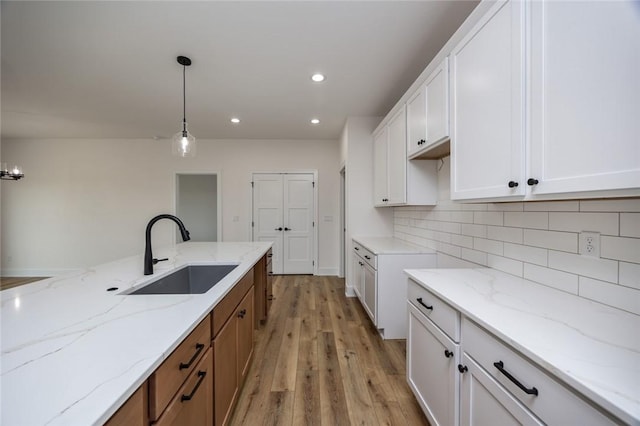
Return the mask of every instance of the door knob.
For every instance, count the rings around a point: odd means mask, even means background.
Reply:
[[[284,229],[281,227],[277,228],[274,229],[277,231],[281,231]]]

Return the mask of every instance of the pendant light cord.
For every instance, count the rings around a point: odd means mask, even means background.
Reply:
[[[183,133],[186,132],[186,65],[183,65]]]

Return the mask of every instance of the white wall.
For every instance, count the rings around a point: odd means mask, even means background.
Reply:
[[[319,214],[319,268],[321,272],[337,271],[338,262],[339,162],[339,143],[332,140],[311,141],[271,140],[198,140],[198,155],[194,158],[175,158],[170,155],[169,140],[77,140],[49,139],[45,140],[3,140],[2,155],[23,166],[26,177],[18,182],[10,182],[2,188],[2,275],[50,275],[97,264],[142,252],[144,248],[144,231],[147,221],[156,214],[175,212],[175,173],[219,173],[222,191],[222,241],[250,240],[251,202],[251,171],[318,170]],[[175,236],[174,223],[160,220],[154,227],[153,240],[155,246],[173,243]]]
[[[218,241],[217,230],[218,225],[217,216],[218,209],[217,196],[217,175],[213,174],[180,174],[176,177],[177,199],[177,204],[176,209],[177,215],[183,222],[189,231],[190,235],[191,241]],[[176,235],[180,234],[176,228]]]
[[[447,156],[438,174],[439,200],[435,207],[395,207],[394,228],[395,237],[438,250],[438,267],[487,266],[636,314],[640,314],[640,198],[535,202],[489,203],[465,204],[450,201],[450,186],[449,159]],[[582,230],[601,232],[601,259],[578,255],[578,234]]]
[[[342,133],[340,142],[342,152],[346,153],[346,182],[345,186],[346,192],[346,291],[348,295],[353,295],[351,278],[353,277],[352,266],[352,236],[364,235],[369,236],[393,236],[393,208],[373,208],[373,142],[371,133],[380,121],[380,117],[349,117]]]

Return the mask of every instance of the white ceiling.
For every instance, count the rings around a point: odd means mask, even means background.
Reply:
[[[189,56],[194,64],[187,69],[187,119],[190,131],[198,138],[337,139],[347,116],[381,116],[387,113],[476,5],[477,1],[260,1],[256,2],[120,1],[1,1],[2,138],[136,138],[169,137],[179,130],[182,117],[182,68],[174,59],[179,55]],[[309,76],[317,70],[328,75],[325,83],[313,84]],[[243,120],[238,126],[228,122],[233,115]],[[314,116],[322,120],[318,126],[309,125]]]

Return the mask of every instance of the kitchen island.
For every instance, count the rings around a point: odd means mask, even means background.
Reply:
[[[271,242],[226,242],[222,243],[184,243],[154,250],[157,257],[170,259],[155,266],[155,274],[144,276],[142,255],[133,256],[60,277],[52,278],[0,292],[1,311],[0,360],[0,423],[10,425],[76,425],[103,424],[149,377],[271,247]],[[187,265],[232,263],[239,265],[205,294],[129,295],[123,294],[144,285]]]

